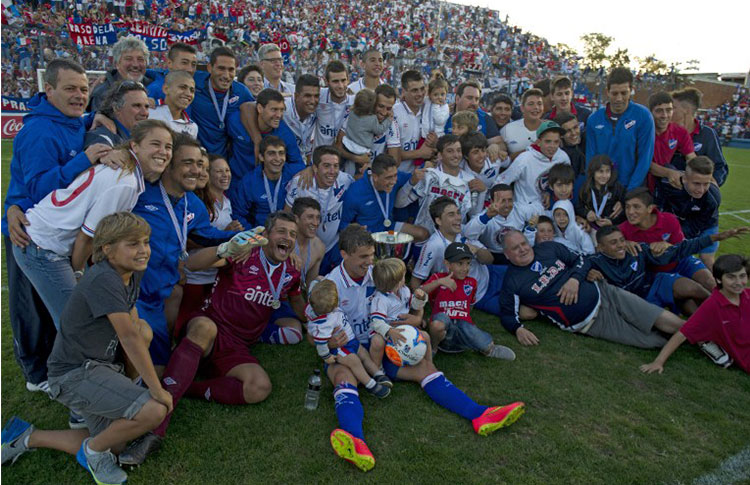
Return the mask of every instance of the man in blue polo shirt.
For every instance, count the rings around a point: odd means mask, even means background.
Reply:
[[[156,79],[148,85],[147,91],[148,97],[154,100],[157,105],[162,105],[165,98],[165,94],[163,90],[166,74],[173,71],[186,71],[193,75],[197,69],[197,56],[196,49],[192,46],[183,42],[176,42],[170,46],[167,55],[167,60],[166,64],[167,70],[162,77]]]
[[[265,225],[265,221],[269,214],[284,209],[287,193],[287,184],[297,173],[306,167],[301,160],[293,163],[286,163],[286,150],[284,141],[272,134],[263,138],[260,144],[260,157],[261,164],[257,166],[243,178],[240,185],[231,198],[233,216],[237,218],[244,227],[249,228]]]
[[[393,209],[397,193],[409,180],[414,175],[404,172],[399,172],[397,162],[390,155],[380,154],[373,160],[371,170],[366,173],[347,190],[344,196],[342,216],[339,230],[343,230],[348,225],[355,222],[363,226],[370,232],[393,231],[406,233],[414,236],[415,241],[425,241],[430,235],[425,228],[404,222],[398,222],[394,220]]]
[[[606,154],[616,163],[620,182],[628,191],[643,185],[650,168],[654,153],[655,129],[653,117],[647,108],[630,100],[633,83],[633,75],[627,68],[619,67],[611,71],[607,80],[607,93],[609,102],[590,116],[586,126],[586,159],[588,164],[595,155]]]
[[[297,144],[297,140],[294,134],[283,119],[285,108],[284,96],[274,89],[266,88],[259,93],[255,103],[256,117],[261,138],[268,136],[276,136],[282,140],[286,148],[286,161],[291,164],[304,163],[303,159]],[[255,144],[242,123],[239,113],[229,117],[228,131],[233,143],[232,155],[228,161],[232,172],[232,187],[230,191],[234,190],[236,185],[256,166],[255,153]]]
[[[499,135],[499,130],[495,121],[490,115],[479,107],[481,96],[481,87],[478,82],[471,80],[460,83],[456,90],[456,97],[454,109],[445,126],[445,133],[452,133],[452,115],[459,111],[476,111],[479,120],[478,131],[481,131],[487,138],[490,143],[493,143],[492,138]]]
[[[224,46],[214,49],[211,53],[208,66],[208,72],[198,71],[194,74],[195,82],[195,97],[188,109],[188,115],[199,125],[198,139],[208,152],[228,157],[230,140],[227,130],[228,119],[233,112],[240,111],[243,124],[249,119],[253,98],[246,86],[240,82],[234,81],[236,66],[236,57],[232,50]]]

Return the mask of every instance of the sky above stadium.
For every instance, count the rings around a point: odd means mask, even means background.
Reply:
[[[747,72],[750,67],[750,52],[747,41],[749,4],[745,1],[707,0],[702,2],[690,1],[631,0],[627,2],[605,2],[589,0],[564,1],[542,0],[521,2],[504,0],[452,0],[458,3],[476,5],[499,11],[502,19],[508,14],[511,25],[518,25],[525,31],[546,37],[549,43],[566,43],[582,54],[583,46],[579,36],[592,32],[599,32],[614,38],[610,54],[618,48],[627,48],[632,59],[653,54],[668,64],[696,59],[700,61],[699,72]]]

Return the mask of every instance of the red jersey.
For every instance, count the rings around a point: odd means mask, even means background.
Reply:
[[[218,325],[229,327],[233,333],[249,344],[254,343],[264,331],[273,311],[272,305],[274,298],[265,269],[266,259],[261,256],[261,248],[255,248],[248,259],[242,263],[230,263],[219,270],[212,292],[204,307],[206,314]],[[280,291],[279,297],[284,300],[290,295],[299,295],[300,274],[289,261],[278,265],[270,271],[272,284],[276,288],[283,274],[284,278]]]
[[[713,341],[722,347],[746,373],[750,373],[750,289],[745,289],[740,296],[739,306],[732,304],[718,289],[714,289],[710,297],[703,302],[698,309],[681,328],[680,332],[693,344],[704,341]]]
[[[673,245],[682,242],[685,238],[679,221],[675,215],[667,212],[661,212],[654,208],[653,212],[656,216],[656,221],[649,229],[642,229],[625,221],[618,226],[626,240],[638,242],[650,243],[662,241],[666,241]],[[677,266],[677,262],[653,268],[655,271],[664,272],[670,272]]]
[[[457,288],[453,291],[443,285],[439,286],[429,294],[432,304],[432,316],[441,313],[445,313],[452,319],[462,320],[473,323],[470,313],[471,308],[475,303],[477,288],[477,281],[473,278],[468,276],[462,280],[454,279]],[[447,272],[433,274],[424,284],[429,284],[441,278],[448,276]]]
[[[692,140],[686,129],[681,126],[674,123],[669,123],[667,128],[663,133],[655,135],[654,153],[653,162],[661,166],[664,166],[670,163],[676,151],[678,151],[685,156],[695,151]],[[649,189],[653,194],[656,181],[655,177],[649,173],[648,176],[648,185]]]

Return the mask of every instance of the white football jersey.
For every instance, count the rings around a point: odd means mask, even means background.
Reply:
[[[343,102],[339,103],[332,101],[329,88],[325,87],[320,90],[320,101],[316,111],[317,117],[314,136],[314,147],[326,145],[334,145],[339,130],[344,126],[345,118],[354,102],[354,95],[347,95]]]
[[[430,168],[425,171],[424,178],[414,186],[409,183],[405,184],[398,192],[395,204],[397,208],[405,207],[415,200],[419,200],[420,207],[414,223],[425,228],[432,234],[435,230],[429,211],[430,204],[439,197],[448,196],[455,200],[461,213],[465,218],[472,208],[471,196],[468,184],[461,176],[452,176],[437,168]]]
[[[336,284],[339,297],[339,307],[348,317],[356,338],[362,343],[368,343],[370,338],[369,332],[370,328],[369,322],[370,318],[370,304],[375,290],[371,267],[361,283],[354,281],[345,270],[342,262],[339,266],[335,267],[325,278],[332,281]]]
[[[70,256],[79,230],[93,238],[99,221],[106,216],[121,211],[131,211],[135,206],[139,196],[145,189],[143,176],[140,166],[136,164],[135,172],[127,174],[121,169],[114,170],[104,165],[98,164],[81,173],[67,188],[54,190],[25,213],[30,225],[25,228],[32,241],[40,247],[63,256]]]
[[[514,204],[519,205],[531,204],[538,207],[542,205],[542,194],[550,188],[547,176],[550,169],[553,165],[560,163],[571,164],[568,156],[562,149],[558,149],[551,160],[533,147],[529,147],[526,151],[521,154],[511,163],[510,167],[497,177],[496,183],[510,184],[514,183]]]
[[[477,239],[493,252],[499,253],[503,252],[502,239],[507,232],[512,229],[523,231],[530,245],[534,245],[536,230],[532,228],[526,228],[526,222],[536,215],[541,215],[539,211],[532,205],[514,205],[513,209],[507,217],[499,215],[489,218],[484,211],[471,219],[463,228],[463,232],[469,239]]]
[[[362,77],[356,81],[353,82],[348,85],[348,90],[352,92],[352,93],[356,95],[357,93],[366,87],[364,83],[364,77]],[[380,78],[379,83],[379,84],[383,84],[385,82],[381,79]]]
[[[421,136],[421,122],[423,106],[415,113],[403,101],[399,101],[394,104],[393,111],[394,120],[399,126],[401,146],[403,151],[412,151],[417,149]],[[399,170],[411,173],[414,169],[413,160],[406,160],[401,162]]]
[[[285,104],[286,108],[283,119],[289,127],[296,137],[298,146],[303,157],[307,160],[311,157],[313,148],[313,137],[315,129],[317,117],[317,113],[313,112],[305,120],[301,120],[297,111],[295,103],[295,96],[285,97]]]
[[[189,118],[186,112],[183,112],[183,119],[174,120],[167,105],[162,105],[155,108],[149,109],[149,119],[154,119],[161,120],[167,123],[174,132],[187,134],[194,138],[197,138],[199,128],[197,124]]]
[[[444,261],[444,253],[446,248],[453,242],[468,243],[480,248],[486,248],[483,244],[476,240],[466,238],[463,234],[458,234],[453,241],[449,241],[441,232],[436,230],[424,244],[412,274],[416,277],[424,281],[428,279],[432,274],[447,271]],[[476,258],[472,258],[469,275],[477,281],[477,288],[476,301],[481,300],[486,293],[489,283],[489,271],[486,265],[479,263]]]
[[[317,232],[318,236],[325,245],[327,251],[334,247],[338,240],[338,230],[342,213],[344,193],[355,180],[352,176],[344,172],[339,172],[336,181],[332,187],[325,189],[318,187],[317,180],[313,179],[312,187],[305,189],[299,188],[299,175],[294,176],[287,186],[286,205],[292,206],[296,198],[303,197],[312,197],[321,204],[321,224]]]
[[[509,154],[521,152],[527,149],[530,145],[536,141],[536,130],[532,131],[528,130],[525,126],[523,119],[517,120],[507,124],[501,129],[500,134],[507,146]]]

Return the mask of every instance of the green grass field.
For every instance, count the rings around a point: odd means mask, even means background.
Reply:
[[[494,335],[496,342],[511,346],[519,356],[514,363],[501,362],[475,355],[438,355],[435,363],[453,382],[482,404],[500,404],[522,399],[527,403],[527,414],[513,426],[488,437],[474,435],[470,423],[432,403],[416,384],[398,383],[390,397],[381,402],[363,392],[366,439],[377,460],[376,468],[365,475],[334,456],[327,441],[330,431],[337,426],[330,383],[326,382],[319,410],[310,413],[302,407],[307,377],[320,363],[313,349],[306,345],[291,347],[256,346],[254,350],[275,385],[269,399],[259,405],[232,407],[187,400],[181,402],[162,450],[130,474],[129,484],[287,484],[350,483],[377,484],[687,484],[716,469],[726,459],[750,447],[750,376],[735,368],[726,371],[716,367],[695,348],[686,345],[671,358],[663,375],[641,375],[638,366],[655,358],[657,351],[645,351],[565,333],[545,322],[530,324],[542,343],[536,348],[522,348],[500,325],[497,318],[476,311],[476,321]],[[2,423],[16,414],[44,429],[66,428],[68,410],[39,393],[27,393],[20,370],[14,360],[7,307],[7,279],[3,263],[2,322]],[[10,484],[78,484],[92,481],[71,456],[43,449],[25,456],[11,467],[3,467],[3,482]],[[723,212],[750,209],[750,151],[726,149],[731,174],[723,190]],[[701,483],[750,483],[749,460],[738,460],[740,480],[725,478]],[[11,142],[2,142],[2,188],[8,187]],[[750,252],[750,239],[723,242],[720,252]],[[747,224],[734,215],[721,216],[721,230]],[[750,221],[749,212],[738,215]]]

